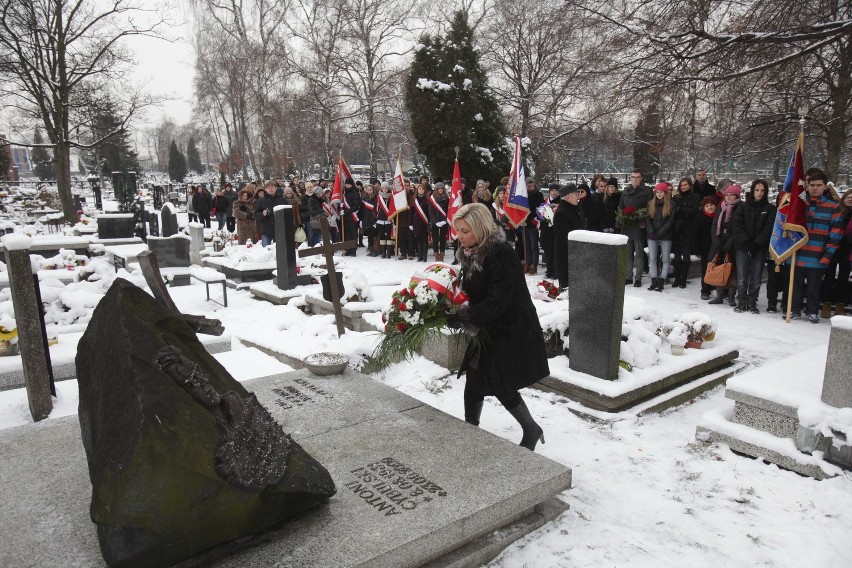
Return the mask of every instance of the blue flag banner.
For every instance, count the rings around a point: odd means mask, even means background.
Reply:
[[[803,161],[803,150],[804,134],[800,133],[796,148],[793,154],[784,184],[782,196],[778,204],[778,208],[769,246],[771,256],[775,261],[777,266],[783,264],[800,248],[808,242],[808,235],[806,225],[806,198]]]

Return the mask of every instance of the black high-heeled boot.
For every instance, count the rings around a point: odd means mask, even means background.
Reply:
[[[525,403],[522,399],[519,404],[511,409],[507,409],[511,415],[515,418],[522,427],[523,431],[523,436],[519,445],[528,449],[534,451],[539,440],[544,444],[544,439],[543,430],[535,421],[532,417]]]
[[[479,426],[481,413],[483,408],[483,400],[471,400],[465,399],[464,403],[465,421],[475,426]]]

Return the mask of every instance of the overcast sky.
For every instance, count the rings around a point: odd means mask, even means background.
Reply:
[[[136,54],[137,65],[133,73],[134,81],[141,84],[147,83],[146,92],[159,95],[173,95],[174,100],[170,100],[160,107],[149,111],[147,123],[158,124],[165,115],[179,124],[188,123],[191,118],[194,71],[194,53],[189,41],[191,33],[190,19],[184,0],[180,0],[172,5],[168,15],[175,24],[163,30],[173,41],[143,37],[135,37],[128,41],[128,45]],[[144,0],[144,4],[153,6],[157,4],[157,0]]]

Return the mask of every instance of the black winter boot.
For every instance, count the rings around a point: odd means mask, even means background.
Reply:
[[[718,288],[716,290],[715,297],[708,302],[709,304],[718,305],[716,304],[721,304],[724,302],[724,298],[723,294],[722,289]]]
[[[661,278],[657,279],[657,285],[655,289],[656,291],[661,292],[664,290],[665,284],[665,279]]]
[[[647,289],[648,291],[652,291],[657,290],[658,284],[658,278],[651,278],[651,284]]]
[[[519,404],[511,409],[507,409],[511,415],[515,418],[522,427],[523,431],[523,436],[519,445],[533,451],[540,439],[543,445],[545,443],[542,428],[535,422],[523,400]]]
[[[481,413],[483,408],[483,400],[471,400],[465,399],[464,403],[465,421],[475,426],[479,426]]]
[[[749,310],[749,308],[746,300],[741,298],[737,303],[736,307],[734,309],[735,312],[740,313],[744,312]]]

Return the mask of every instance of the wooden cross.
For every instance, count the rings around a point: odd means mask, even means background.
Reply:
[[[338,287],[338,285],[333,257],[335,251],[353,249],[357,247],[357,242],[354,240],[337,243],[332,243],[327,219],[323,216],[320,220],[323,245],[297,251],[300,257],[304,257],[318,255],[325,255],[327,273],[329,280],[329,284],[337,328],[339,338],[344,332],[343,317],[340,299],[341,291]]]

